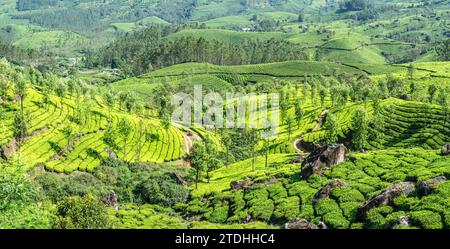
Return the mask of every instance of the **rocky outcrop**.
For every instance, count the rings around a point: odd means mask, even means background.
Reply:
[[[315,204],[321,199],[323,199],[329,197],[331,194],[332,190],[338,188],[342,187],[346,187],[350,186],[346,183],[342,181],[338,180],[333,180],[325,185],[325,186],[316,193],[313,199],[313,203]]]
[[[347,149],[344,145],[340,144],[334,144],[328,145],[317,149],[308,156],[303,162],[301,168],[301,172],[300,174],[302,179],[305,180],[309,178],[313,174],[319,174],[324,171],[331,168],[334,165],[344,162]]]
[[[17,149],[17,142],[13,137],[9,142],[2,147],[0,153],[1,151],[1,157],[6,160],[8,160],[12,158],[16,153]]]
[[[310,229],[319,229],[319,226],[315,224],[302,219],[295,218],[295,219],[285,224],[285,229],[303,229],[301,230]]]
[[[368,211],[373,208],[378,207],[382,205],[392,205],[395,198],[401,195],[405,195],[407,196],[415,192],[416,188],[416,184],[413,182],[400,182],[389,187],[384,191],[378,195],[368,200],[362,205],[358,209],[357,215],[359,219],[364,219]]]
[[[438,186],[440,184],[448,180],[447,179],[445,176],[441,176],[425,181],[421,182],[418,186],[418,191],[419,195],[427,195],[432,193]]]
[[[108,158],[111,159],[117,159],[118,156],[117,155],[114,151],[108,148],[105,148],[105,152],[108,154]]]
[[[410,226],[411,218],[410,216],[402,216],[396,221],[396,225],[394,227],[400,226],[403,227],[408,227]]]
[[[110,191],[107,195],[102,198],[102,202],[107,205],[113,207],[114,207],[115,210],[118,211],[118,197],[115,191]]]
[[[243,181],[234,181],[230,182],[230,185],[231,189],[236,190],[247,189],[251,187],[252,186],[252,182],[250,178],[246,177]]]
[[[442,152],[441,150],[442,155],[446,156],[449,155],[450,155],[450,144],[446,144],[448,145],[444,145],[442,148]]]

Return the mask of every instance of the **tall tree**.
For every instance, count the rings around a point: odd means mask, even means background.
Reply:
[[[368,115],[366,111],[362,108],[358,108],[355,112],[353,117],[352,120],[352,142],[354,149],[361,151],[365,149],[367,147],[368,131]]]
[[[324,127],[325,133],[324,142],[327,144],[332,144],[337,142],[338,140],[339,124],[336,117],[331,113],[329,113],[326,118],[326,119],[323,129]]]
[[[122,118],[118,124],[118,129],[123,138],[123,160],[126,160],[127,154],[127,146],[128,138],[132,131],[132,126],[129,120],[125,118]]]
[[[300,99],[296,101],[295,108],[295,118],[297,122],[297,127],[300,128],[301,122],[303,118],[304,113],[303,111],[302,104],[300,100]]]

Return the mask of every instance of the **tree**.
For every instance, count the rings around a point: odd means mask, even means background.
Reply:
[[[18,156],[19,166],[21,166],[21,148],[24,142],[25,137],[28,135],[29,117],[29,115],[25,113],[15,113],[14,117],[13,134],[14,137],[16,141],[18,149]]]
[[[291,138],[293,126],[293,119],[291,115],[288,115],[287,120],[286,118],[286,123],[288,135],[288,140],[292,139]]]
[[[325,87],[320,87],[319,93],[321,102],[321,106],[323,107],[325,105],[326,91]]]
[[[162,117],[161,118],[161,123],[163,127],[167,132],[171,126],[171,118],[169,114],[168,113],[164,113]]]
[[[298,18],[298,22],[304,22],[305,20],[305,15],[303,11],[301,13],[300,11]]]
[[[57,229],[106,229],[112,227],[112,223],[109,217],[107,206],[100,201],[92,194],[89,194],[84,197],[74,196],[65,198],[57,204],[56,218],[53,227]]]
[[[301,123],[304,113],[303,114],[302,104],[300,100],[297,100],[296,104],[295,105],[295,116],[297,123],[298,128],[300,128]]]
[[[196,175],[195,179],[196,183],[196,189],[198,188],[198,184],[200,175],[200,173],[206,169],[207,153],[207,151],[204,143],[200,141],[201,142],[197,142],[192,146],[190,154],[188,158],[191,165],[196,171]]]
[[[15,78],[15,87],[14,91],[17,96],[19,97],[20,105],[20,111],[23,116],[24,112],[24,102],[27,92],[27,83],[20,74],[17,74]]]
[[[338,140],[338,136],[339,124],[336,118],[333,114],[329,113],[326,118],[326,120],[324,126],[325,133],[324,142],[327,144],[332,144],[337,142]]]
[[[450,38],[449,38],[440,45],[435,48],[436,52],[440,60],[445,61],[450,61]]]
[[[114,108],[116,103],[116,99],[115,94],[111,91],[113,90],[108,90],[104,95],[104,100],[106,105],[108,109],[109,115],[109,121],[111,122],[112,120],[111,113]]]
[[[437,89],[436,85],[432,84],[428,87],[429,98],[429,102],[432,103],[433,103],[433,101],[435,97],[436,93],[438,89]]]
[[[368,129],[368,116],[367,111],[361,108],[358,108],[355,112],[352,121],[352,141],[353,147],[357,150],[361,151],[365,149],[367,147]]]
[[[126,160],[127,154],[127,144],[129,135],[131,134],[132,128],[131,124],[127,119],[123,118],[118,124],[118,128],[119,132],[122,136],[124,141],[123,144],[123,159]]]
[[[56,88],[55,91],[56,95],[59,97],[60,101],[60,108],[63,109],[63,99],[65,96],[67,92],[67,88],[65,84],[61,82],[59,83],[58,83]]]

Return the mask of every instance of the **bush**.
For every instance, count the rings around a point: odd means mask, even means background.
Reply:
[[[349,227],[350,223],[348,220],[346,220],[344,216],[339,212],[331,212],[333,213],[328,213],[323,216],[323,220],[327,226],[328,226],[333,229],[345,229]]]
[[[140,184],[135,190],[135,194],[140,197],[145,203],[162,205],[168,207],[173,205],[176,203],[185,203],[187,199],[189,194],[188,190],[174,181],[170,176],[166,175],[161,176],[148,178],[148,179]]]
[[[273,213],[273,218],[277,221],[282,222],[286,222],[293,219],[293,218],[298,217],[300,211],[299,202],[300,202],[299,197],[293,196],[295,197],[291,197],[282,199],[276,207]]]
[[[213,211],[209,214],[208,221],[215,223],[223,223],[227,220],[229,211],[228,204],[229,203],[225,202],[214,206],[214,207]]]
[[[349,221],[354,222],[356,219],[357,211],[361,203],[355,202],[346,202],[344,203],[340,203],[340,207],[343,213],[343,214]]]
[[[321,216],[325,215],[329,213],[341,213],[341,211],[338,205],[335,200],[328,198],[323,199],[319,200],[315,206],[315,212],[317,216]]]
[[[411,215],[411,221],[412,225],[416,225],[422,228],[427,229],[441,229],[443,228],[443,224],[440,215],[431,211],[423,210],[425,211],[420,211],[412,212]]]
[[[52,227],[59,229],[103,229],[112,227],[108,212],[107,207],[93,195],[89,194],[82,198],[77,196],[71,197],[67,197],[58,203],[57,207],[56,218]]]
[[[333,197],[339,200],[340,203],[347,202],[364,202],[365,200],[364,196],[357,190],[356,189],[346,188],[337,188],[332,191],[331,197]]]
[[[409,211],[416,205],[419,200],[417,197],[408,197],[404,195],[402,195],[394,199],[394,205],[397,209],[405,211]]]
[[[367,214],[367,221],[366,225],[370,228],[375,229],[385,229],[389,227],[389,225],[388,221],[385,217],[391,213],[392,213],[393,209],[392,207],[388,206],[382,206],[384,207],[375,208],[371,209]]]
[[[253,218],[262,220],[267,221],[269,221],[272,215],[274,209],[274,205],[272,201],[268,199],[265,200],[250,207],[249,212],[252,216]]]

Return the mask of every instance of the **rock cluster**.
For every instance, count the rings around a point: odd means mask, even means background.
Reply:
[[[343,144],[334,144],[328,145],[317,149],[308,156],[303,162],[301,168],[301,172],[300,174],[302,179],[305,180],[309,178],[313,174],[319,174],[324,171],[331,168],[331,166],[344,162],[347,149]]]

